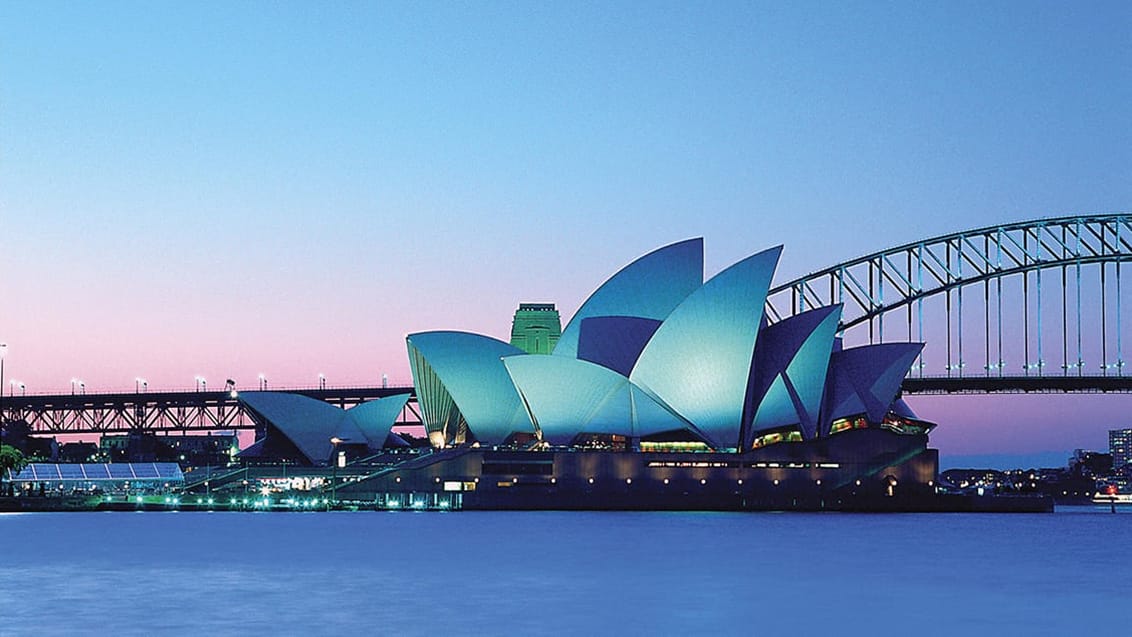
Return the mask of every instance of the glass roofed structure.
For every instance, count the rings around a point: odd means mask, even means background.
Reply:
[[[69,464],[29,463],[19,473],[9,474],[8,479],[19,491],[34,488],[70,492],[89,492],[93,491],[110,492],[129,489],[134,491],[161,490],[180,487],[184,482],[184,475],[177,463],[79,463]]]
[[[879,428],[892,413],[901,381],[923,346],[916,343],[884,344],[841,350],[837,335],[841,306],[819,308],[770,325],[763,310],[782,247],[774,247],[746,258],[703,281],[703,239],[691,239],[663,247],[631,262],[596,289],[567,324],[551,356],[527,354],[512,345],[483,335],[448,331],[411,334],[406,341],[421,415],[435,448],[474,441],[495,446],[518,439],[566,446],[591,435],[619,436],[635,448],[652,436],[698,443],[705,449],[743,453],[772,443],[820,439],[844,430],[845,422],[863,422]],[[909,420],[908,412],[893,417]]]

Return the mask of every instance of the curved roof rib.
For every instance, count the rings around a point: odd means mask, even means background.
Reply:
[[[876,423],[882,420],[896,399],[903,379],[923,348],[923,343],[885,343],[857,347],[835,352],[830,357],[828,386],[825,401],[822,431],[827,432],[832,421],[844,417],[865,413],[869,421]]]
[[[458,438],[461,426],[465,424],[479,441],[490,444],[502,443],[514,431],[533,431],[533,426],[521,404],[517,393],[501,361],[501,357],[523,354],[522,350],[496,339],[472,333],[449,331],[436,331],[409,335],[406,339],[416,392],[426,427],[431,434],[442,434],[445,442]]]
[[[784,320],[763,329],[756,346],[744,419],[744,449],[749,447],[758,431],[799,424],[806,439],[816,437],[820,410],[832,348],[842,308],[837,305],[816,309]]]
[[[642,352],[630,376],[632,381],[696,426],[717,449],[738,447],[740,426],[755,346],[763,314],[766,295],[781,252],[780,245],[744,259],[722,271],[693,292],[669,314]]]
[[[503,362],[514,383],[531,418],[541,433],[542,439],[555,444],[569,444],[579,433],[602,433],[638,437],[660,432],[688,428],[687,424],[630,383],[629,379],[603,366],[583,360],[554,356],[520,355],[504,358]]]
[[[695,238],[668,245],[644,255],[618,271],[587,298],[563,330],[552,354],[577,357],[581,324],[585,318],[601,316],[632,316],[662,321],[673,309],[703,283],[703,238]]]

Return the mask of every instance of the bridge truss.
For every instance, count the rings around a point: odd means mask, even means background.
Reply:
[[[772,322],[824,305],[843,304],[841,334],[847,346],[898,340],[925,342],[925,349],[905,383],[905,391],[1132,391],[1132,378],[1126,375],[1124,353],[1130,338],[1127,314],[1132,293],[1123,273],[1132,257],[1132,214],[1103,214],[1043,219],[971,230],[912,243],[855,259],[775,287],[768,296],[767,313]]]
[[[0,401],[0,422],[26,422],[33,435],[95,434],[99,435],[135,432],[173,433],[258,429],[262,425],[254,415],[229,391],[208,392],[174,392],[5,396]],[[359,388],[331,389],[290,391],[322,400],[343,408],[385,396],[408,392],[412,388]],[[421,420],[412,400],[398,418],[396,425],[419,425]]]

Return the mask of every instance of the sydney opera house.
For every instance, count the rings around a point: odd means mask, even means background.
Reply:
[[[938,454],[927,446],[930,424],[919,419],[898,396],[901,382],[921,351],[920,343],[892,343],[844,348],[837,336],[841,306],[822,307],[773,323],[763,313],[781,247],[745,258],[705,281],[702,239],[693,239],[663,247],[637,259],[612,276],[581,305],[547,354],[530,354],[509,343],[476,334],[453,331],[415,333],[406,338],[419,412],[433,451],[343,487],[339,494],[389,507],[644,509],[713,509],[852,508],[856,502],[931,491],[938,472]],[[370,406],[324,414],[351,439],[379,446],[404,398],[396,398],[377,418],[343,416]],[[274,397],[252,396],[253,406],[270,420],[272,409],[285,421],[289,409],[317,409],[308,404],[276,405]],[[293,443],[313,460],[330,453],[325,430],[317,438]]]

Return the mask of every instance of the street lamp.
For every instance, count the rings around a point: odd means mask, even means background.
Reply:
[[[260,390],[263,391],[267,389],[267,379],[264,373],[259,373],[258,377],[260,384]]]
[[[70,382],[71,388],[71,394],[74,395],[75,393],[75,388],[77,383],[79,382],[77,378],[72,378]]]
[[[319,380],[320,390],[325,390],[325,377],[323,373],[319,373],[318,376]]]
[[[329,438],[333,446],[332,461],[332,507],[337,505],[336,491],[337,481],[337,467],[338,469],[340,459],[338,451],[338,445],[345,440],[336,436]]]
[[[0,343],[0,447],[2,447],[4,418],[3,420],[3,410],[2,401],[3,397],[2,393],[3,381],[4,360],[8,347],[6,343]],[[0,473],[0,484],[3,480],[3,475]]]
[[[207,386],[206,383],[206,379],[199,375],[195,377],[196,384],[197,383],[196,387],[197,391],[206,391]]]
[[[85,396],[85,382],[79,379],[79,383],[80,393]]]
[[[135,380],[135,393],[139,393],[139,387],[147,390],[148,385],[146,379],[138,377]]]

